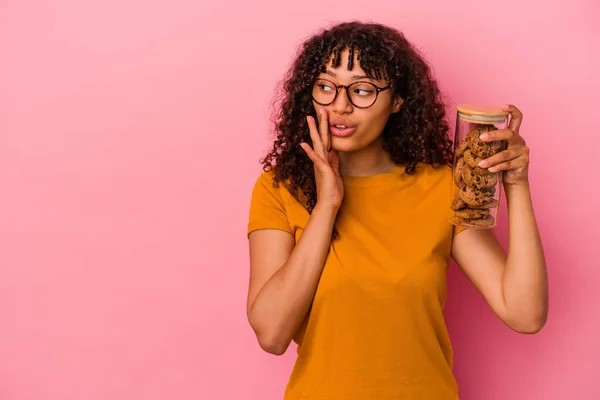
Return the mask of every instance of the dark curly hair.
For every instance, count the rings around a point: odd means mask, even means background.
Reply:
[[[278,105],[274,117],[276,136],[271,151],[260,161],[264,171],[273,170],[274,184],[282,183],[299,202],[311,213],[316,204],[317,196],[313,165],[299,145],[303,142],[311,143],[306,116],[311,115],[316,118],[311,95],[313,83],[320,73],[325,71],[325,65],[333,54],[333,66],[338,67],[341,62],[340,53],[347,48],[349,52],[349,71],[353,68],[355,53],[362,69],[372,78],[387,80],[392,87],[393,93],[399,95],[404,101],[399,112],[391,114],[383,130],[384,148],[396,164],[405,166],[405,173],[414,173],[417,162],[451,165],[453,156],[453,143],[448,136],[449,126],[445,118],[445,109],[438,86],[432,75],[431,69],[415,47],[398,30],[379,24],[354,21],[340,24],[323,30],[306,41],[300,48],[296,58],[283,80],[281,89],[275,101]]]

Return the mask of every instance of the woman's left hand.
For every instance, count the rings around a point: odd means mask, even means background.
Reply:
[[[508,128],[489,132],[480,137],[482,141],[487,142],[498,140],[506,140],[508,144],[506,149],[482,161],[479,165],[483,168],[487,168],[492,172],[504,171],[503,176],[503,181],[505,185],[523,184],[528,184],[529,149],[526,145],[525,140],[519,135],[519,129],[522,122],[523,114],[519,109],[512,105],[502,106],[504,111],[509,111],[511,118]]]

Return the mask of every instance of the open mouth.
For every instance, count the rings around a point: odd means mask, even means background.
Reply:
[[[331,124],[330,127],[331,134],[338,137],[345,137],[349,136],[355,131],[355,127],[343,124]]]

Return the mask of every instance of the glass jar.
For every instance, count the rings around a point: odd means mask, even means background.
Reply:
[[[496,227],[502,187],[502,171],[491,173],[488,169],[477,166],[479,162],[505,149],[507,144],[504,140],[489,142],[484,142],[479,139],[480,135],[487,132],[508,128],[508,111],[503,111],[500,106],[477,104],[462,104],[457,106],[456,125],[454,140],[454,152],[453,168],[451,216],[449,220],[452,225],[482,229],[487,229]]]

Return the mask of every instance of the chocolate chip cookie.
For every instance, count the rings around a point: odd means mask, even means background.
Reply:
[[[487,228],[491,227],[495,225],[495,220],[492,215],[488,215],[482,218],[472,219],[468,219],[462,218],[455,216],[450,219],[451,224],[452,223],[466,226],[470,226],[478,228]]]
[[[492,198],[490,201],[479,206],[473,207],[471,208],[482,209],[489,209],[498,207],[498,200]]]
[[[459,197],[456,197],[451,206],[451,209],[454,211],[459,210],[465,207],[466,207],[466,203]]]
[[[455,214],[456,217],[464,219],[478,219],[486,217],[489,215],[489,210],[487,209],[464,208],[456,211]]]
[[[490,202],[493,197],[493,193],[488,190],[481,190],[475,189],[465,184],[459,189],[458,193],[460,198],[469,206],[478,207]]]
[[[494,125],[477,124],[469,133],[466,137],[467,144],[472,153],[478,157],[484,159],[490,157],[498,152],[497,145],[493,146],[489,143],[482,141],[479,137],[481,134],[497,130]]]
[[[458,145],[456,149],[455,154],[456,158],[461,158],[464,152],[468,147],[468,142],[466,137],[465,139],[461,140]]]
[[[463,169],[465,164],[464,157],[463,159],[462,157],[457,160],[454,171],[454,179],[455,185],[459,187],[462,186],[463,177]]]
[[[483,159],[473,154],[470,149],[466,149],[464,153],[463,157],[465,161],[465,164],[469,166],[476,174],[481,175],[490,174],[491,172],[487,169],[479,167],[478,165]]]
[[[494,187],[497,184],[498,180],[497,174],[477,174],[465,163],[461,170],[461,175],[463,181],[468,185],[476,189],[482,189]],[[455,177],[455,183],[456,181],[456,175]],[[461,186],[458,183],[457,186]]]

